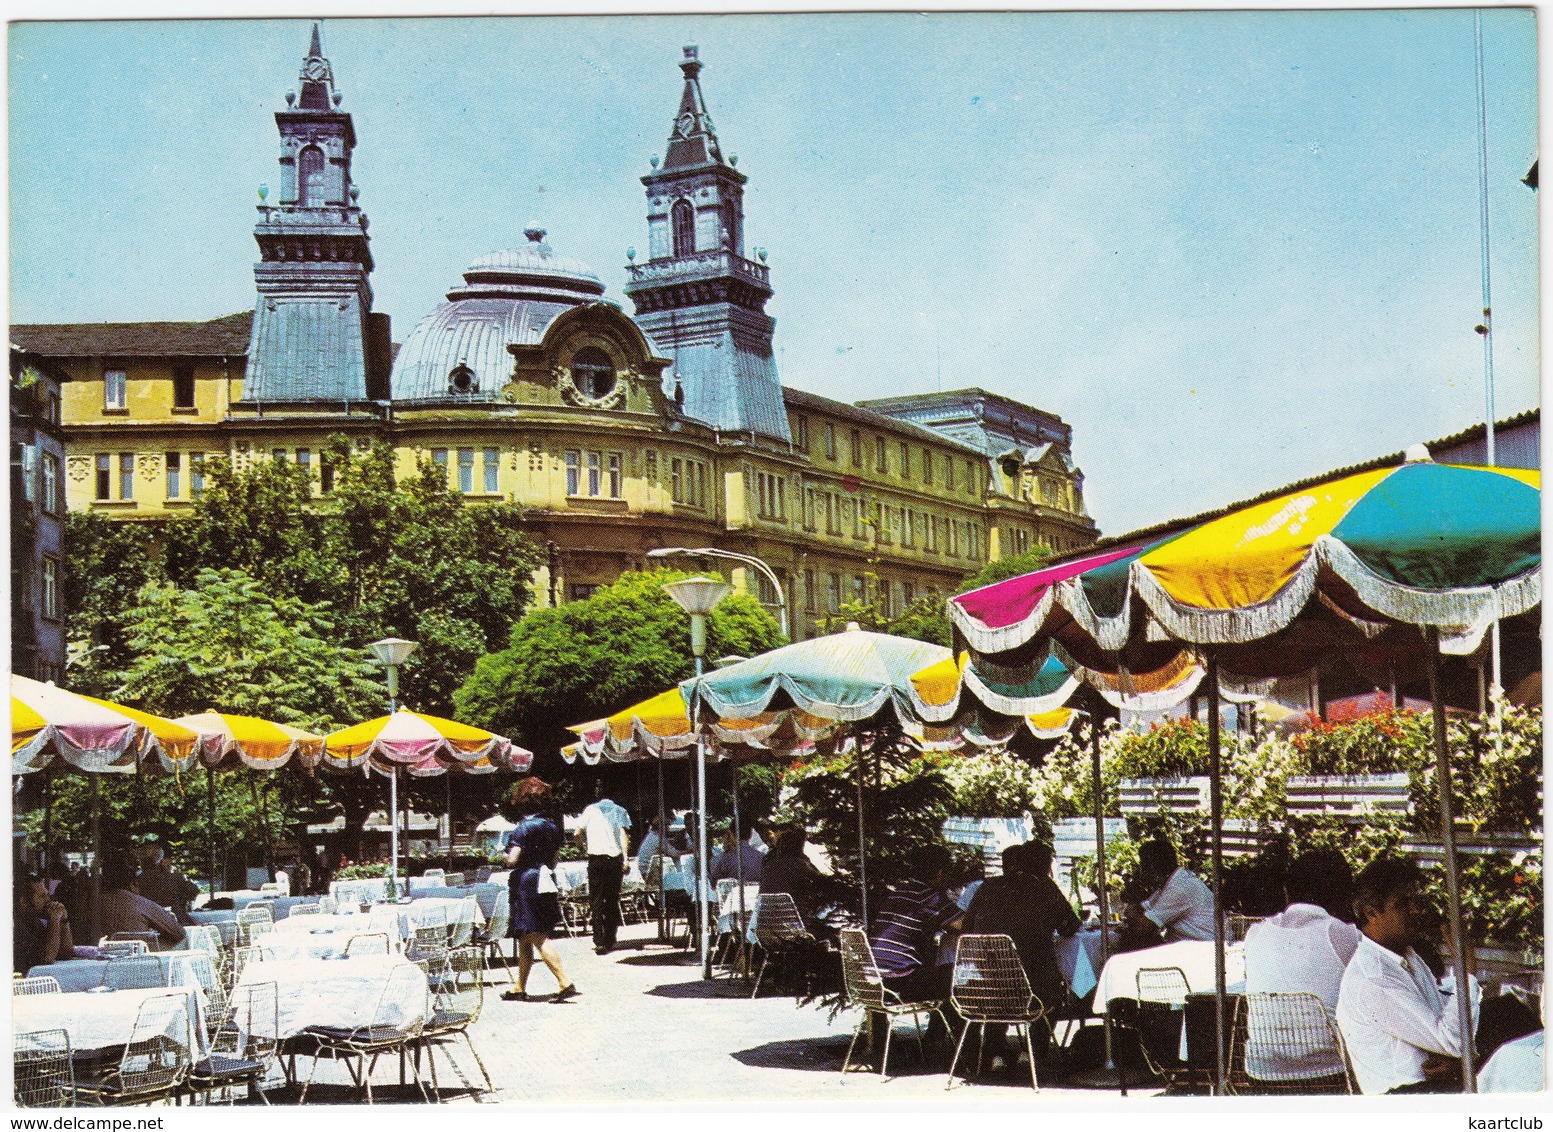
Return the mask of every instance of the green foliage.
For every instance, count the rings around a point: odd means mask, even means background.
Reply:
[[[389,872],[388,862],[374,862],[351,864],[340,867],[332,876],[336,880],[373,879],[387,877]]]
[[[986,752],[974,756],[950,759],[941,764],[941,771],[952,793],[951,811],[956,816],[998,818],[1035,817],[1049,839],[1050,825],[1042,811],[1041,773],[1017,756],[1006,752]]]
[[[70,512],[66,517],[64,540],[69,549],[64,568],[65,632],[74,652],[82,658],[69,669],[72,688],[101,696],[109,691],[115,672],[127,667],[132,657],[125,640],[124,613],[135,606],[137,594],[146,582],[164,577],[156,524],[112,521],[94,513]]]
[[[628,574],[589,598],[554,609],[534,611],[513,627],[508,648],[479,658],[473,673],[453,695],[458,718],[509,735],[534,750],[554,750],[573,738],[565,725],[605,716],[663,691],[693,674],[688,618],[663,589],[664,583],[692,576],[681,571],[659,570]],[[744,594],[726,597],[708,617],[708,655],[756,655],[783,643],[777,623],[757,602]]]

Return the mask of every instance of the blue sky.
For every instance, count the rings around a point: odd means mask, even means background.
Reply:
[[[748,175],[746,242],[769,250],[779,371],[785,383],[846,400],[976,384],[1056,412],[1072,425],[1091,512],[1107,533],[1187,514],[1465,427],[1483,417],[1476,104],[1470,10],[1315,12],[730,15],[326,20],[323,43],[359,135],[354,176],[372,224],[375,296],[400,341],[479,255],[519,243],[529,221],[545,226],[557,251],[589,262],[620,301],[626,248],[646,249],[642,176],[663,149],[680,93],[680,46],[700,45],[704,90],[724,148]],[[10,317],[17,322],[208,318],[252,307],[256,186],[279,183],[273,114],[295,82],[310,26],[300,19],[10,25]],[[1538,397],[1536,196],[1518,183],[1536,154],[1536,27],[1531,10],[1484,11],[1498,415],[1530,408]]]

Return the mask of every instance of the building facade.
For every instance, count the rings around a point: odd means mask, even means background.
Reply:
[[[1095,539],[1071,453],[1071,430],[1056,416],[980,390],[851,405],[781,385],[774,366],[771,275],[763,252],[745,256],[742,175],[723,157],[702,94],[695,48],[685,49],[682,94],[664,160],[645,178],[649,255],[627,267],[634,317],[609,300],[598,276],[529,229],[524,245],[478,258],[393,351],[386,316],[372,310],[368,227],[350,171],[356,137],[315,32],[295,95],[275,118],[281,143],[279,191],[259,204],[255,310],[207,322],[17,326],[12,338],[65,374],[66,497],[71,508],[126,519],[157,519],[187,508],[200,493],[204,460],[291,460],[315,470],[320,493],[331,489],[322,454],[332,435],[390,442],[402,474],[429,460],[472,502],[510,500],[523,504],[532,536],[550,550],[534,588],[540,604],[583,598],[664,547],[710,547],[760,558],[774,570],[796,638],[852,598],[879,600],[891,613],[930,593],[948,593],[988,560],[1041,544],[1063,550]],[[777,611],[778,592],[759,571],[736,567],[730,580]]]
[[[11,461],[10,512],[12,547],[11,588],[11,671],[43,681],[59,681],[64,673],[66,658],[63,619],[63,527],[65,512],[65,458],[59,374],[45,359],[12,348],[10,360],[10,427]]]

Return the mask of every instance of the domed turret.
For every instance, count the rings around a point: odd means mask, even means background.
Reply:
[[[463,274],[464,285],[448,291],[447,301],[422,320],[404,341],[392,369],[391,396],[396,401],[450,400],[459,402],[492,400],[510,378],[513,365],[508,345],[538,344],[549,326],[562,311],[601,300],[605,285],[588,266],[575,259],[556,255],[546,241],[543,229],[528,228],[526,246],[491,253],[473,261]]]

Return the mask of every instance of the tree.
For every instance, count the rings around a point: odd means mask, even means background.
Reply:
[[[691,576],[678,570],[630,573],[585,600],[529,614],[513,628],[508,649],[480,658],[474,671],[453,696],[458,718],[514,737],[537,752],[553,751],[573,738],[566,725],[606,715],[670,688],[693,673],[688,618],[663,589],[664,583]],[[783,643],[776,621],[750,596],[733,594],[720,603],[708,618],[708,655],[756,655]]]
[[[1051,551],[1042,545],[1029,550],[990,561],[973,574],[968,576],[956,592],[965,593],[999,581],[1044,569],[1050,563]]]
[[[114,674],[126,667],[132,657],[124,634],[123,614],[135,606],[137,593],[148,580],[164,576],[161,543],[156,524],[111,521],[98,514],[72,512],[67,516],[64,537],[69,553],[64,562],[65,636],[81,659],[69,671],[72,687],[100,695],[115,683]]]

